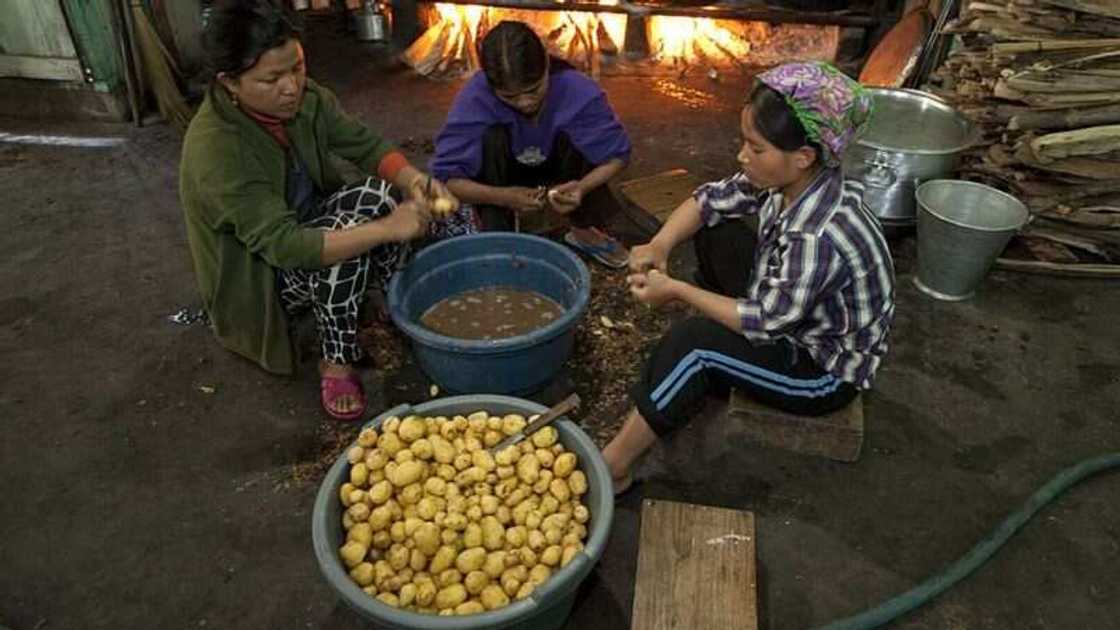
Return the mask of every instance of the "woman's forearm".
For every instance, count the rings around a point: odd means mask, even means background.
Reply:
[[[586,175],[579,180],[579,186],[582,194],[585,196],[593,190],[605,184],[611,179],[621,172],[625,168],[626,164],[622,159],[614,158],[597,166]]]
[[[398,188],[404,191],[410,191],[416,179],[424,175],[421,171],[410,164],[401,168],[393,179],[392,183]]]
[[[702,226],[699,207],[695,198],[689,197],[686,201],[682,202],[672,214],[651,241],[666,252],[670,252],[677,245],[693,236]]]
[[[378,220],[339,230],[323,231],[323,244],[321,258],[322,266],[329,266],[358,256],[381,244],[402,240],[399,235],[395,233],[392,225],[382,220]]]
[[[738,301],[734,298],[708,291],[682,281],[677,281],[677,286],[674,292],[677,299],[691,305],[707,317],[720,323],[729,329],[737,333],[741,332],[742,326],[738,311]]]
[[[445,184],[451,193],[464,203],[479,205],[487,205],[503,207],[508,207],[508,202],[505,198],[503,188],[486,185],[467,179],[449,179]]]

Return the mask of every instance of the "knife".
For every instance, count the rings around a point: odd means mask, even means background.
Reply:
[[[549,409],[543,414],[526,425],[520,432],[508,437],[489,450],[495,454],[510,446],[517,444],[540,429],[550,424],[558,418],[578,407],[581,401],[578,395],[573,393],[562,401]]]

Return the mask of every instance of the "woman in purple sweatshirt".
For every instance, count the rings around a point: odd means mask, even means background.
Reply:
[[[606,184],[627,164],[632,145],[600,86],[565,62],[549,56],[538,36],[522,22],[502,21],[482,39],[480,54],[482,71],[473,76],[458,95],[437,140],[431,171],[461,200],[475,207],[483,230],[513,230],[517,213],[539,211],[549,208],[567,216],[572,226],[564,240],[572,246],[611,267],[625,267],[629,258],[626,249],[600,229],[619,206]]]

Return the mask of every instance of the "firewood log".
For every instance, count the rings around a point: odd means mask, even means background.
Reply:
[[[1120,104],[1099,106],[1091,108],[1045,111],[1024,111],[1012,115],[1007,124],[1007,129],[1075,129],[1081,127],[1089,127],[1095,124],[1108,124],[1120,122]]]
[[[1098,39],[1042,40],[1032,41],[995,43],[992,47],[993,52],[1001,53],[1059,51],[1102,49],[1120,47],[1120,38],[1100,38]]]
[[[403,61],[418,73],[425,76],[432,73],[443,58],[452,27],[448,21],[441,21],[429,29],[401,55]]]
[[[1120,4],[1114,0],[1044,0],[1045,4],[1049,5],[1096,15],[1111,17],[1116,18],[1120,18]]]
[[[1105,125],[1053,133],[1038,137],[1030,141],[1032,152],[1044,163],[1071,157],[1102,154],[1120,150],[1120,125]]]
[[[1069,277],[1094,278],[1120,278],[1120,265],[1102,264],[1066,264],[1014,259],[999,257],[993,265],[995,269]]]
[[[1120,195],[1113,195],[1095,199],[1085,200],[1076,207],[1065,206],[1044,211],[1039,215],[1048,219],[1085,228],[1105,230],[1115,230],[1120,229]]]
[[[1026,72],[1007,77],[1006,82],[1008,86],[1021,92],[1063,93],[1120,91],[1120,77],[1111,77],[1074,72],[1052,72],[1048,73],[1032,72]]]
[[[995,97],[1025,103],[1040,108],[1068,108],[1084,106],[1101,105],[1112,103],[1120,103],[1120,91],[1102,92],[1030,93],[1021,91],[1011,86],[1006,79],[1000,79],[994,86],[992,93]]]
[[[1070,157],[1049,162],[1042,162],[1034,153],[1029,143],[1021,143],[1016,149],[1015,156],[1022,163],[1036,169],[1053,173],[1060,173],[1093,180],[1106,180],[1115,179],[1117,172],[1116,164],[1108,161],[1081,157]]]

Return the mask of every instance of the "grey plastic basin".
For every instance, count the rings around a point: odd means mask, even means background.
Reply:
[[[527,599],[515,602],[503,609],[469,616],[440,616],[416,613],[391,607],[367,595],[350,578],[338,555],[338,550],[344,542],[344,532],[341,524],[342,506],[338,497],[338,488],[349,473],[349,464],[344,455],[329,469],[317,495],[312,512],[312,541],[320,569],[330,585],[343,600],[359,614],[379,627],[403,630],[472,630],[483,629],[553,630],[562,627],[571,610],[579,585],[589,574],[605,549],[613,516],[613,491],[609,471],[597,447],[575,423],[563,416],[553,424],[566,449],[576,454],[588,481],[588,491],[583,500],[591,512],[585,547],[568,565],[557,571]],[[388,410],[365,425],[377,427],[389,417],[414,414],[424,416],[450,416],[484,410],[496,415],[519,413],[526,416],[545,412],[547,408],[532,401],[501,395],[465,395],[434,400],[414,406],[404,405]]]

